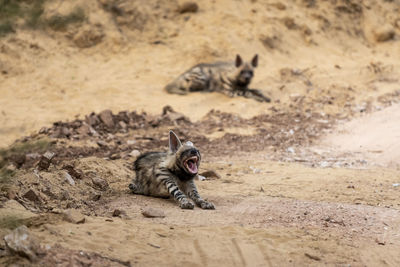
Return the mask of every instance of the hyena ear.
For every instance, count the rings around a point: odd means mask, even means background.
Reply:
[[[241,57],[239,56],[241,55],[236,55],[235,66],[237,67],[241,66],[243,62]]]
[[[258,54],[256,54],[253,58],[251,62],[251,64],[253,67],[257,67],[258,65]]]
[[[177,151],[180,147],[182,145],[179,139],[175,133],[171,130],[170,129],[169,136],[169,150],[174,153],[178,152]]]

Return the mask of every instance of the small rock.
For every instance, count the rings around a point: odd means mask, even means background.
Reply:
[[[6,197],[11,200],[15,199],[17,197],[19,190],[17,187],[12,186],[6,190]]]
[[[40,198],[38,193],[33,189],[31,189],[27,191],[23,196],[25,198],[33,202],[40,203],[42,202]]]
[[[90,126],[87,124],[85,123],[77,129],[77,132],[81,135],[88,135],[90,132]]]
[[[63,212],[63,219],[68,222],[76,224],[81,224],[85,222],[85,216],[78,211],[74,209],[68,209]]]
[[[19,168],[25,163],[26,159],[26,158],[25,154],[21,153],[21,154],[12,155],[10,158],[10,161],[13,162],[14,165],[18,168]]]
[[[26,161],[36,160],[40,158],[42,156],[38,153],[29,153],[25,155],[26,159]]]
[[[24,225],[17,228],[11,233],[5,236],[4,240],[6,244],[6,247],[10,254],[16,254],[27,258],[31,260],[31,261],[35,261],[41,253],[40,245],[37,239],[32,236],[29,232],[28,228]]]
[[[103,28],[93,26],[91,25],[86,25],[80,29],[75,35],[73,38],[73,40],[76,46],[80,48],[88,48],[96,45],[101,42],[105,35],[102,29]]]
[[[77,179],[82,179],[83,174],[80,170],[76,170],[72,165],[65,165],[61,168],[67,171],[69,175],[70,174],[73,177]]]
[[[329,166],[329,162],[325,161],[323,161],[320,163],[320,167],[325,168]]]
[[[63,127],[61,128],[60,137],[70,137],[72,133],[72,132],[69,128],[65,127]]]
[[[198,180],[201,181],[205,181],[207,178],[201,175],[197,175]]]
[[[102,140],[99,140],[95,143],[98,143],[96,144],[100,146],[98,147],[107,147],[108,145],[106,144],[108,143]]]
[[[126,130],[127,128],[127,124],[123,121],[119,121],[119,123],[118,123],[121,128],[122,129]]]
[[[17,168],[16,167],[14,164],[10,164],[6,166],[6,170],[11,172],[16,171]]]
[[[152,208],[144,208],[142,211],[142,215],[147,218],[163,218],[165,217],[165,213],[161,210],[156,209]]]
[[[379,42],[383,42],[388,41],[394,38],[395,34],[395,32],[392,26],[388,24],[386,25],[384,25],[379,28],[374,30],[374,35],[375,41]]]
[[[49,128],[47,127],[43,127],[39,130],[39,134],[47,134],[49,132]]]
[[[376,238],[375,242],[379,245],[384,245],[387,243],[382,239]]]
[[[137,157],[140,155],[140,151],[138,150],[132,150],[129,154],[129,156],[136,158]]]
[[[104,191],[105,190],[109,187],[107,186],[109,186],[107,181],[103,179],[98,177],[94,177],[93,179],[92,177],[92,182],[95,187],[99,189]]]
[[[116,208],[113,212],[112,216],[115,217],[117,217],[121,215],[121,210],[117,209]]]
[[[188,1],[189,2],[184,2],[183,4],[179,6],[178,11],[180,14],[187,13],[196,13],[198,11],[199,7],[197,3],[196,2],[192,2]]]
[[[94,113],[92,113],[88,116],[85,116],[85,120],[87,124],[93,127],[94,126],[99,124],[100,120],[98,116]]]
[[[114,121],[113,119],[111,110],[105,110],[101,112],[100,111],[99,116],[101,121],[109,128],[113,128],[114,126]]]
[[[89,130],[90,130],[90,134],[95,137],[99,137],[101,135],[92,127],[90,127]]]
[[[126,212],[122,210],[118,209],[115,209],[113,212],[112,216],[115,217],[121,217],[122,215],[126,215]]]
[[[281,10],[285,10],[286,8],[286,7],[283,3],[279,2],[278,2],[274,4],[271,4],[277,8],[277,9]]]
[[[252,166],[248,167],[253,171],[254,174],[260,173],[261,171],[261,170]]]
[[[110,158],[111,160],[115,160],[121,158],[120,154],[116,153],[115,153],[111,155]]]
[[[205,171],[201,173],[200,174],[200,175],[210,179],[211,178],[220,179],[221,177],[216,171],[212,170],[208,170],[206,171]]]
[[[129,145],[133,145],[136,144],[136,140],[127,140],[127,144]]]
[[[288,147],[287,150],[287,152],[294,154],[295,152],[294,148],[292,147]]]
[[[102,195],[99,193],[97,192],[93,194],[91,198],[93,201],[97,201],[100,200],[100,199]]]
[[[69,173],[64,173],[64,177],[66,182],[67,182],[72,186],[76,185],[75,184],[75,182]]]
[[[38,169],[41,170],[47,170],[49,167],[53,158],[54,158],[55,154],[55,153],[47,151],[41,158],[38,164]]]
[[[309,254],[310,253],[305,253],[305,256],[313,260],[317,261],[321,261],[321,258],[317,256]]]

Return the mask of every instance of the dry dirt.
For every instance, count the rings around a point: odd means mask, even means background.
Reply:
[[[0,265],[83,266],[174,266],[185,264],[200,266],[400,266],[400,174],[399,135],[400,65],[399,61],[400,7],[398,1],[227,1],[197,0],[198,10],[181,14],[183,1],[160,1],[90,0],[86,1],[48,1],[43,16],[67,13],[78,5],[86,12],[85,23],[72,25],[63,31],[18,29],[16,33],[0,39],[0,157],[2,168],[0,184]],[[171,200],[131,195],[127,186],[134,175],[131,165],[139,152],[166,149],[168,129],[173,129],[182,139],[193,141],[203,154],[201,171],[212,170],[220,176],[197,182],[200,193],[215,204],[216,210],[182,210]],[[232,98],[215,93],[180,96],[165,94],[163,86],[181,72],[200,61],[232,60],[237,52],[249,59],[257,52],[261,60],[252,85],[271,97],[272,103],[260,103],[241,98]],[[3,237],[20,224],[28,225],[30,233],[40,241],[40,256],[34,261],[8,253]],[[145,218],[141,211],[150,207],[164,212],[165,218]],[[85,222],[76,224],[64,214],[71,209],[79,211]],[[46,151],[56,153],[48,166],[43,156]]]

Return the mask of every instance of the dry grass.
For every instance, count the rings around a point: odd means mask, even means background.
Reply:
[[[49,27],[54,30],[64,30],[68,25],[82,22],[87,18],[82,8],[78,7],[69,14],[63,16],[59,15],[55,15],[47,19],[43,18],[45,0],[33,0],[29,1],[25,0],[0,0],[0,37],[3,37],[10,33],[16,32],[18,28],[23,27],[34,29],[45,28]]]

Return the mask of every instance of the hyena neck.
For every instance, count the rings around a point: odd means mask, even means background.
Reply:
[[[186,172],[181,168],[177,167],[174,168],[169,170],[179,179],[179,180],[184,182],[192,180],[198,174],[190,174]]]
[[[235,72],[228,76],[228,80],[231,88],[235,90],[243,91],[247,90],[250,83],[251,82],[245,83],[241,82],[238,78],[236,72]]]
[[[235,80],[235,82],[233,88],[237,90],[241,90],[243,91],[247,90],[249,83],[243,83],[237,80]]]

